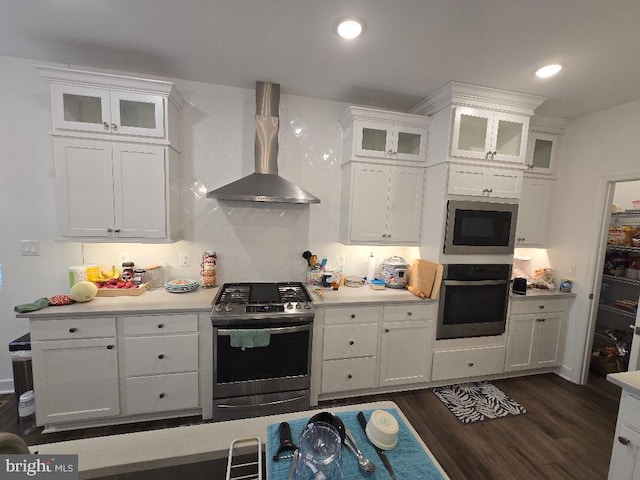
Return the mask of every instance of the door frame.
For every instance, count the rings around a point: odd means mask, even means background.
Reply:
[[[611,210],[610,209],[613,201],[615,190],[615,185],[620,182],[640,181],[640,172],[628,172],[624,174],[600,178],[597,192],[603,192],[603,195],[598,195],[602,200],[600,204],[600,232],[596,247],[591,257],[595,259],[595,263],[592,264],[590,298],[588,314],[587,337],[584,346],[582,368],[580,378],[580,384],[586,384],[588,380],[591,354],[598,310],[598,301],[600,294],[602,271],[601,267],[605,259]],[[632,342],[629,365],[635,365],[634,370],[640,369],[638,362],[640,358],[640,341]],[[640,327],[640,312],[636,316],[635,325]]]

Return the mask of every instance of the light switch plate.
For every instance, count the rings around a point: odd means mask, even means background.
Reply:
[[[179,253],[179,266],[182,267],[188,267],[189,265],[189,257],[188,253]]]
[[[21,240],[21,254],[24,256],[40,256],[40,242],[36,240]]]

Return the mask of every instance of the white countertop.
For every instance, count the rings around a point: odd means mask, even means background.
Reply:
[[[430,303],[435,301],[428,299],[423,299],[404,289],[385,288],[381,290],[374,290],[370,286],[366,285],[361,287],[351,287],[341,286],[337,291],[327,287],[322,288],[324,299],[320,298],[314,291],[314,286],[307,286],[312,296],[314,305],[318,307],[348,305],[356,303],[364,304],[368,303],[399,302]]]
[[[146,431],[31,446],[30,451],[45,455],[77,454],[79,458],[79,478],[84,479],[148,469],[226,458],[230,444],[234,439],[255,436],[259,436],[265,445],[267,440],[267,427],[271,424],[309,417],[320,411],[328,411],[337,412],[395,408],[411,431],[416,439],[445,478],[449,478],[397,405],[393,402],[385,401],[341,407],[329,408],[254,418]]]
[[[629,372],[624,372],[612,374],[608,374],[606,378],[610,382],[621,387],[625,390],[637,396],[640,396],[640,371],[627,371]]]
[[[557,290],[536,289],[528,288],[525,295],[515,294],[511,291],[510,296],[511,300],[525,300],[529,299],[552,298],[572,298],[576,296],[576,293],[571,293],[561,292]]]
[[[206,289],[200,288],[192,292],[176,293],[170,293],[162,288],[145,292],[137,296],[97,297],[88,302],[62,306],[52,306],[39,310],[15,315],[19,317],[37,318],[41,317],[52,318],[59,317],[95,316],[107,314],[117,315],[130,314],[178,313],[188,311],[210,311],[212,307],[212,302],[218,290],[218,287]]]

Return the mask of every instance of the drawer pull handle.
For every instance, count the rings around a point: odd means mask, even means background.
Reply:
[[[544,309],[545,308],[544,305],[539,305],[538,308],[540,309]]]
[[[408,312],[407,313],[408,316],[412,316],[412,312],[410,311]]]
[[[165,393],[164,392],[159,394],[159,398],[161,398],[161,399],[165,397]]]
[[[110,344],[109,346],[108,344],[106,348],[110,350],[113,349],[114,345]]]
[[[70,328],[69,331],[70,333],[74,333],[77,332],[78,329],[74,327],[72,328]]]
[[[351,319],[352,317],[352,319],[356,317],[356,315],[355,314],[351,314],[350,317]]]
[[[349,345],[354,345],[355,342],[352,340],[350,342],[349,340]]]
[[[348,379],[352,379],[352,374],[348,374],[347,377]]]
[[[624,437],[620,436],[619,435],[618,440],[619,442],[624,445],[628,445],[630,444],[630,440]]]
[[[474,365],[474,363],[472,362],[468,362],[468,366],[471,367],[475,366]]]
[[[164,328],[164,324],[160,323],[157,327],[161,329]]]
[[[164,359],[165,357],[165,355],[163,354],[159,354],[158,357],[158,359]]]
[[[387,328],[383,331],[385,331],[385,333],[389,333],[389,329]]]

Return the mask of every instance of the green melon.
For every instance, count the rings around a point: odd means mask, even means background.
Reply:
[[[98,290],[97,286],[93,283],[89,281],[80,281],[73,285],[70,291],[70,295],[73,300],[77,302],[86,302],[90,301],[94,299],[96,295]]]

